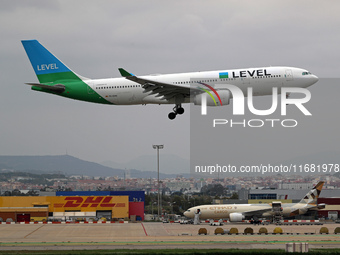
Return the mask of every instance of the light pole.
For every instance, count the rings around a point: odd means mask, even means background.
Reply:
[[[160,217],[160,189],[159,172],[159,149],[163,149],[164,147],[164,145],[153,145],[153,149],[157,149],[157,164],[158,180],[158,221]]]
[[[175,202],[170,202],[171,210],[172,216],[174,214],[173,209],[173,205],[177,203]]]
[[[152,206],[152,210],[151,215],[152,213],[152,219],[154,220],[153,206],[154,205],[158,204],[156,202],[152,202],[151,204]]]

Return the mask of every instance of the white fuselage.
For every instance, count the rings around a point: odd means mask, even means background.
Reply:
[[[247,87],[253,87],[253,96],[271,95],[273,87],[281,88],[282,87],[308,87],[319,80],[316,76],[303,69],[290,67],[265,67],[261,68],[255,68],[227,70],[199,72],[158,75],[138,76],[149,80],[185,87],[192,88],[198,87],[198,82],[203,82],[214,88],[220,84],[230,84],[239,87],[246,96]],[[170,104],[175,103],[174,99],[167,100],[162,97],[158,97],[150,92],[145,92],[141,85],[125,78],[112,78],[108,79],[84,80],[91,88],[103,98],[113,104],[120,105],[153,104]],[[190,103],[190,97],[185,97],[182,103]],[[226,73],[229,75],[220,75]]]
[[[200,211],[200,219],[225,219],[230,218],[230,213],[239,213],[241,214],[253,211],[265,211],[257,215],[258,217],[263,218],[271,217],[274,213],[271,210],[273,205],[269,204],[218,204],[216,205],[204,205],[193,207],[187,210],[184,214],[186,217],[193,218],[198,208]],[[300,214],[304,214],[308,211],[303,209],[308,207],[306,204],[296,203],[295,204],[289,203],[286,204],[282,204],[282,215],[285,217],[289,217],[292,211],[299,210]]]

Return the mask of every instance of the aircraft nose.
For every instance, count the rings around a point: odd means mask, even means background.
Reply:
[[[186,211],[182,214],[184,214],[184,216],[188,217],[188,212]]]
[[[312,84],[314,84],[319,81],[319,79],[316,75],[312,75],[311,80],[312,78]]]

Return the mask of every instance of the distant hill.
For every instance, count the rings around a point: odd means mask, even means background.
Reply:
[[[67,155],[58,155],[54,156],[0,156],[0,171],[18,171],[36,173],[62,173],[66,175],[76,175],[99,176],[117,176],[123,178],[126,171],[118,168],[113,168],[96,163],[83,160]],[[157,178],[157,171],[142,171],[133,169],[128,171],[132,178]],[[160,173],[160,178],[171,178],[176,177],[176,174],[164,174]]]
[[[124,177],[124,170],[119,169],[115,169],[91,162],[82,160],[68,155],[58,155],[56,156],[0,156],[0,166],[5,164],[5,168],[9,170],[9,168],[16,171],[34,172],[37,173],[48,173],[59,172],[63,173],[67,175],[71,175],[108,176],[115,176]]]
[[[123,169],[136,169],[144,171],[157,171],[157,157],[156,153],[153,155],[143,155],[124,163],[119,163],[111,161],[107,161],[101,162],[101,164],[109,167]],[[190,161],[173,154],[160,154],[160,172],[167,174],[181,174],[185,173],[189,174],[190,170]]]

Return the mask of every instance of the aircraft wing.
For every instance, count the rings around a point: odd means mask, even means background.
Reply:
[[[271,206],[270,208],[261,209],[257,210],[251,210],[244,212],[240,213],[242,214],[246,217],[256,216],[261,217],[262,217],[263,214],[272,210]]]
[[[133,81],[141,85],[144,90],[144,93],[151,92],[151,94],[156,94],[156,97],[163,97],[163,99],[170,100],[170,99],[178,96],[189,97],[190,97],[190,93],[194,92],[195,93],[199,93],[203,92],[200,89],[191,87],[190,86],[189,84],[185,86],[181,85],[165,83],[136,76],[131,73],[128,72],[122,68],[118,68],[122,76],[129,80]]]

